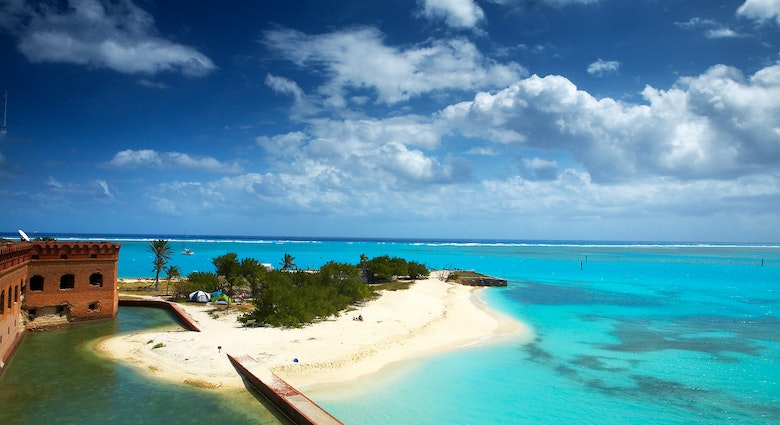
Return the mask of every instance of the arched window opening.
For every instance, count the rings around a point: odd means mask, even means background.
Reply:
[[[43,291],[44,289],[44,279],[43,277],[39,275],[35,275],[30,278],[30,291]]]
[[[10,310],[12,306],[12,301],[13,297],[12,294],[13,288],[11,287],[8,288],[7,308]]]
[[[14,296],[14,303],[18,303],[19,299],[19,286],[17,286],[15,287]]]
[[[90,285],[103,287],[103,275],[100,273],[97,273],[97,272],[90,275],[90,279],[89,281]]]
[[[0,292],[0,315],[2,315],[4,314],[5,296],[5,290],[4,290]]]
[[[72,274],[66,274],[61,276],[60,283],[60,289],[73,289],[75,286],[75,276]]]

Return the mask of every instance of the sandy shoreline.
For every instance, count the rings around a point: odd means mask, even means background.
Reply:
[[[368,376],[393,363],[507,337],[530,339],[533,331],[525,324],[491,310],[479,299],[480,289],[442,282],[434,272],[430,279],[419,281],[406,290],[387,291],[358,310],[300,329],[246,328],[236,321],[239,312],[222,313],[217,319],[209,315],[211,305],[181,304],[184,310],[195,320],[203,331],[140,332],[110,337],[99,342],[95,348],[110,357],[130,363],[158,378],[212,388],[244,388],[244,384],[227,358],[226,353],[233,355],[249,355],[299,390],[318,388]],[[365,321],[352,320],[361,313]]]

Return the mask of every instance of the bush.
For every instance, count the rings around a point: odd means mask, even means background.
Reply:
[[[360,278],[357,267],[348,264],[329,262],[321,268],[320,272],[312,273],[303,271],[285,272],[277,270],[265,273],[260,284],[262,296],[255,299],[255,310],[240,319],[244,322],[251,319],[273,326],[298,327],[332,315],[336,315],[350,305],[368,298],[374,294],[371,290]]]
[[[402,278],[416,279],[428,277],[429,273],[425,265],[415,262],[408,262],[401,258],[395,257],[391,258],[386,255],[384,256],[376,257],[366,262],[366,277],[369,283],[376,283],[385,282]]]
[[[184,279],[174,283],[173,300],[185,300],[190,293],[198,290],[202,290],[210,293],[216,291],[219,285],[219,280],[215,273],[201,272],[192,272]]]

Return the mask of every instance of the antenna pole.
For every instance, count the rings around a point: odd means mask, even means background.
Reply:
[[[2,127],[0,129],[0,134],[5,134],[7,130],[6,126],[7,110],[7,89],[3,96],[4,100],[4,106],[3,123]]]

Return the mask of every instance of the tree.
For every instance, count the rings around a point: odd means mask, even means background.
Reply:
[[[367,255],[366,255],[362,253],[360,255],[360,263],[361,277],[367,281],[367,269],[366,271],[368,259]]]
[[[290,270],[295,270],[298,268],[297,267],[294,262],[295,258],[292,255],[285,253],[283,259],[281,270],[285,271]]]
[[[251,293],[252,299],[261,299],[263,291],[263,279],[267,272],[266,268],[254,258],[244,258],[240,264],[240,274],[249,286]]]
[[[225,281],[221,289],[230,296],[233,296],[233,287],[239,284],[241,270],[239,261],[237,259],[237,253],[229,253],[222,256],[214,258],[212,261],[216,268],[216,275]]]
[[[175,265],[171,265],[166,268],[167,277],[166,290],[166,295],[168,295],[169,284],[170,284],[171,279],[177,279],[181,277],[181,273],[180,269],[176,266]]]
[[[155,291],[159,291],[159,277],[160,273],[167,265],[173,252],[172,248],[167,240],[151,240],[147,248],[147,249],[154,254],[153,262],[155,274]]]

